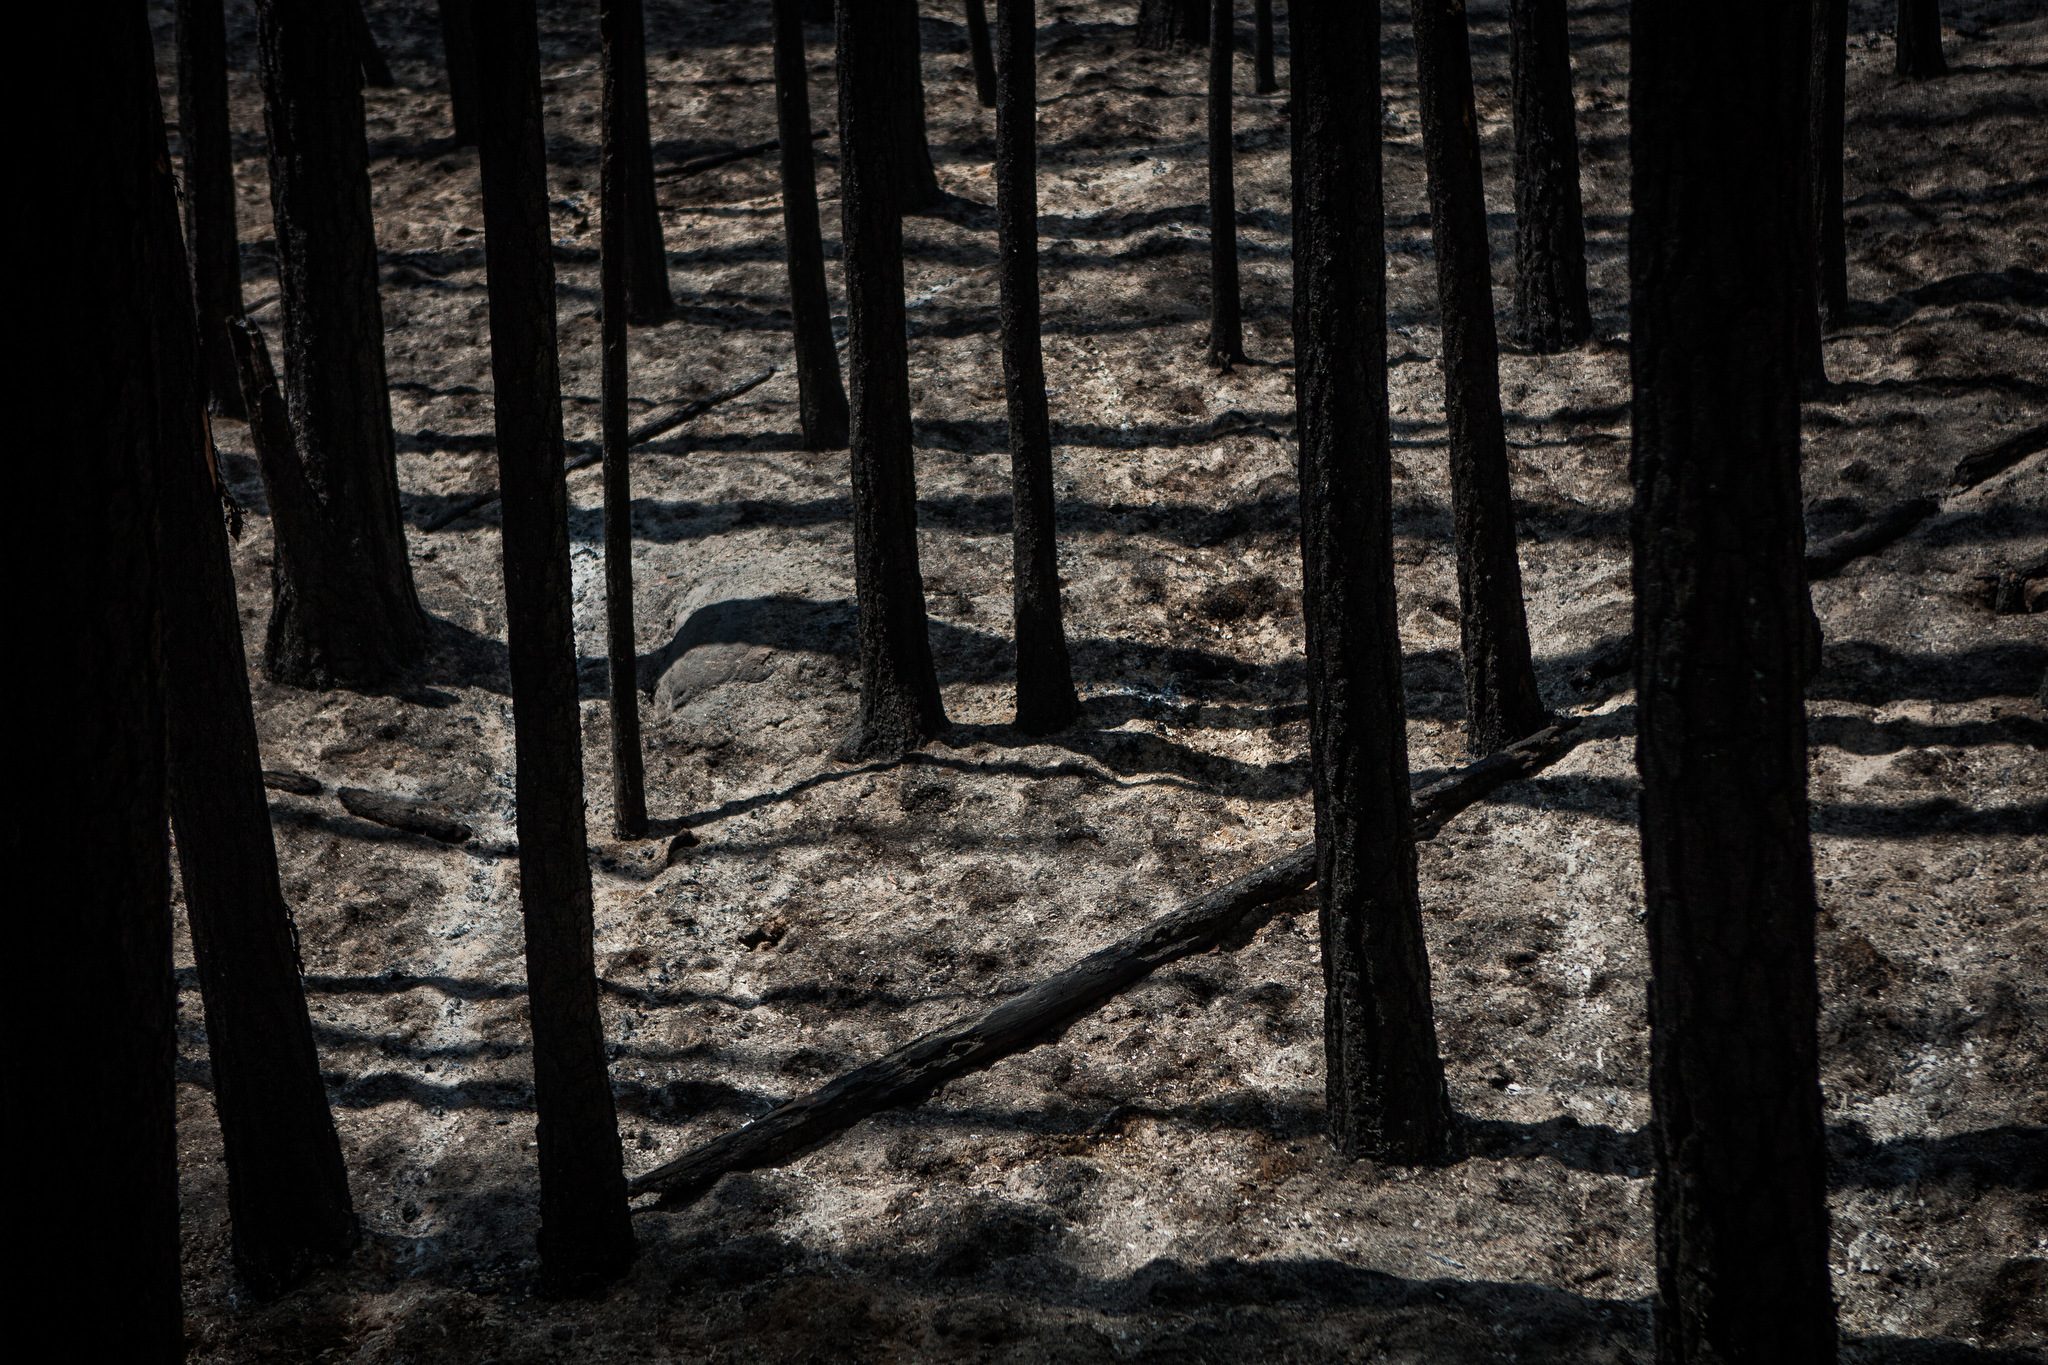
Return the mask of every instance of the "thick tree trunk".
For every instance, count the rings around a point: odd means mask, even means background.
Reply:
[[[476,120],[477,80],[474,28],[474,0],[438,0],[438,7],[450,101],[454,143],[459,146],[475,145],[478,136]]]
[[[234,355],[227,331],[228,320],[242,316],[241,270],[237,230],[237,211],[227,85],[225,24],[222,0],[178,0],[175,17],[178,54],[178,117],[184,175],[185,229],[195,297],[202,371],[212,411],[236,418],[245,414]]]
[[[800,0],[770,0],[785,239],[802,432],[806,450],[842,450],[847,446],[849,413],[833,336],[816,190],[806,52]]]
[[[1064,635],[1057,559],[1051,439],[1040,336],[1036,174],[1035,0],[997,0],[997,100],[995,169],[1002,356],[1012,459],[1013,547],[1013,617],[1018,666],[1016,726],[1030,734],[1050,733],[1068,726],[1080,712]]]
[[[900,73],[902,41],[895,0],[883,6],[841,5],[837,16],[842,220],[849,324],[848,367],[851,407],[851,472],[861,700],[855,727],[840,748],[846,757],[899,752],[948,728],[931,656],[916,534],[916,507],[903,294],[902,237],[891,145],[899,103],[892,81]]]
[[[978,100],[984,107],[993,108],[997,106],[997,80],[989,33],[985,0],[965,0],[965,15]]]
[[[1541,353],[1556,353],[1585,341],[1592,332],[1587,292],[1581,188],[1565,0],[1510,0],[1516,226],[1514,311],[1510,334],[1517,345]]]
[[[1208,183],[1211,230],[1211,317],[1208,350],[1210,360],[1226,369],[1244,360],[1236,234],[1232,132],[1234,0],[1211,0],[1211,42],[1209,46],[1207,109]]]
[[[599,0],[606,130],[623,222],[622,260],[625,266],[626,319],[640,326],[660,322],[673,314],[664,239],[654,187],[647,92],[644,16],[641,0]]]
[[[282,539],[294,529],[281,523],[279,564],[321,565],[318,574],[275,573],[264,671],[274,681],[312,689],[387,681],[411,666],[424,652],[426,625],[412,580],[400,511],[386,379],[376,251],[351,21],[355,0],[259,0],[257,14],[281,300],[285,387],[298,456],[311,497],[309,523],[320,544],[287,552]]]
[[[1254,0],[1254,87],[1256,93],[1271,93],[1278,90],[1275,63],[1272,0]]]
[[[1896,14],[1896,39],[1897,43],[1896,74],[1922,80],[1948,74],[1941,39],[1941,21],[1939,0],[1898,0]]]
[[[928,143],[917,0],[866,0],[861,17],[863,27],[878,26],[886,36],[870,46],[871,59],[879,63],[878,111],[888,119],[880,151],[887,180],[893,187],[893,206],[900,214],[922,213],[944,202],[945,194],[938,186]]]
[[[396,87],[397,82],[377,43],[369,24],[362,0],[343,0],[349,7],[346,17],[352,29],[352,39],[357,53],[362,85],[369,88],[388,89]]]
[[[1849,301],[1847,284],[1843,194],[1843,162],[1847,0],[1814,0],[1807,93],[1808,181],[1812,207],[1816,297],[1821,327],[1832,331],[1848,324]]]
[[[10,1148],[24,1173],[7,1194],[7,1219],[19,1242],[9,1293],[18,1310],[61,1321],[63,1358],[159,1365],[183,1358],[174,1076],[176,1006],[172,966],[157,518],[159,445],[166,420],[196,428],[203,420],[203,394],[166,391],[155,288],[186,264],[162,234],[146,230],[169,166],[145,7],[128,3],[54,8],[38,16],[48,49],[37,48],[38,134],[23,141],[17,173],[47,196],[36,225],[90,268],[22,270],[15,304],[38,324],[10,379],[19,389],[17,449],[43,454],[17,461],[7,540],[12,629],[61,652],[61,673],[21,664],[9,671],[5,704],[22,722],[9,735],[9,775],[27,795],[0,835],[10,871],[9,954],[16,967],[3,1006],[9,1047],[0,1080]]]
[[[1490,262],[1464,0],[1412,0],[1412,12],[1439,303],[1461,609],[1460,615],[1468,742],[1475,753],[1486,753],[1542,727],[1546,716],[1533,669],[1518,559],[1499,385]]]
[[[1332,1140],[1345,1155],[1411,1162],[1441,1159],[1451,1147],[1451,1114],[1435,1037],[1413,847],[1391,541],[1391,468],[1384,343],[1384,258],[1380,151],[1378,11],[1343,0],[1294,0],[1289,14],[1292,35],[1295,348],[1311,750],[1324,970],[1328,1111]]]
[[[1137,19],[1137,42],[1140,47],[1163,50],[1205,46],[1209,40],[1210,20],[1210,0],[1140,0]]]
[[[1817,994],[1802,681],[1807,624],[1794,349],[1805,221],[1801,147],[1809,19],[1804,7],[1744,0],[1713,9],[1665,3],[1636,9],[1631,40],[1633,521],[1642,854],[1652,972],[1649,995],[1658,1276],[1657,1341],[1660,1362],[1835,1359],[1836,1342],[1827,1260],[1826,1165],[1817,1059]]]
[[[577,1292],[621,1275],[635,1253],[625,1200],[621,1150],[597,1004],[590,877],[587,863],[556,333],[536,15],[533,0],[507,0],[492,23],[478,25],[480,143],[503,535],[510,673],[514,704],[517,820],[538,1117],[542,1283],[552,1294]]]

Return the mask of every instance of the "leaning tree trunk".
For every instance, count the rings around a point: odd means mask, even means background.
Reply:
[[[536,14],[533,0],[508,0],[489,24],[478,25],[480,144],[510,664],[514,708],[517,822],[539,1141],[542,1282],[553,1293],[577,1292],[621,1275],[634,1256],[615,1111],[604,1050],[593,957],[593,902],[586,847],[555,314]]]
[[[1468,742],[1474,754],[1488,753],[1541,728],[1547,719],[1534,674],[1521,582],[1499,386],[1490,262],[1464,0],[1415,0],[1411,3],[1439,304],[1461,610],[1460,615]]]
[[[1013,617],[1018,666],[1016,727],[1030,734],[1050,733],[1068,726],[1080,713],[1064,635],[1057,561],[1051,439],[1041,344],[1037,238],[1035,52],[1035,0],[997,0],[997,96],[995,169],[1002,356],[1012,457],[1013,549]]]
[[[1211,313],[1208,358],[1225,369],[1244,360],[1236,234],[1236,203],[1232,144],[1233,0],[1212,0],[1207,93],[1207,147],[1209,210],[1211,222]]]
[[[840,747],[847,757],[898,752],[948,728],[933,666],[918,553],[903,291],[902,236],[890,147],[897,102],[892,80],[900,68],[901,34],[893,1],[887,8],[842,4],[837,15],[842,222],[847,293],[854,557],[860,664],[860,708],[854,729]]]
[[[362,0],[343,0],[349,7],[346,16],[352,31],[352,41],[357,53],[361,82],[366,87],[382,89],[396,88],[397,83],[369,25]]]
[[[1555,353],[1584,342],[1592,333],[1587,291],[1581,189],[1565,0],[1510,0],[1516,228],[1514,309],[1510,335],[1519,346],[1541,353]]]
[[[387,681],[409,668],[425,651],[426,627],[411,575],[399,505],[363,120],[350,23],[354,0],[258,0],[258,32],[281,297],[285,382],[299,466],[309,495],[305,505],[273,519],[279,545],[264,669],[273,682],[317,688]],[[289,573],[286,563],[322,566],[317,573]]]
[[[458,146],[475,145],[478,136],[476,122],[477,78],[474,27],[474,0],[437,0],[450,101],[454,143]]]
[[[161,234],[146,232],[168,156],[145,6],[129,3],[54,7],[42,17],[48,52],[38,54],[39,131],[17,151],[16,174],[48,192],[36,224],[90,269],[19,271],[15,304],[36,326],[10,377],[33,401],[19,404],[15,442],[46,457],[20,460],[8,506],[11,628],[61,654],[59,667],[11,669],[8,770],[22,800],[0,838],[10,872],[8,1048],[0,1089],[16,1170],[6,1207],[18,1252],[9,1292],[20,1313],[91,1303],[61,1317],[65,1359],[159,1363],[183,1358],[174,1066],[176,1013],[169,894],[159,562],[156,547],[158,447],[165,421],[200,425],[204,395],[166,388],[153,287],[185,264]]]
[[[1278,90],[1275,66],[1273,21],[1271,0],[1254,0],[1254,87],[1256,93],[1271,93]]]
[[[1210,18],[1210,0],[1140,0],[1137,18],[1137,44],[1142,47],[1158,50],[1205,46],[1209,40]]]
[[[978,100],[984,107],[993,108],[997,105],[997,80],[990,40],[985,0],[965,0],[965,15]]]
[[[916,0],[869,0],[863,7],[862,26],[879,26],[887,36],[870,47],[871,60],[879,63],[878,109],[888,117],[880,152],[885,173],[893,188],[894,206],[899,213],[922,213],[944,202],[945,195],[938,185],[928,142],[921,56],[921,34]]]
[[[1386,388],[1378,12],[1345,0],[1294,0],[1290,13],[1293,50],[1294,324],[1311,751],[1324,974],[1328,1117],[1332,1140],[1345,1155],[1415,1163],[1442,1158],[1451,1146],[1452,1120],[1433,1024],[1413,846],[1392,555],[1390,435]]]
[[[1807,93],[1808,179],[1813,219],[1816,299],[1821,327],[1829,330],[1847,326],[1849,313],[1843,199],[1843,162],[1847,0],[1814,0]]]
[[[243,315],[232,138],[228,110],[225,25],[222,0],[178,0],[175,19],[178,56],[178,122],[182,152],[187,243],[195,298],[202,373],[213,412],[239,418],[244,411],[235,359],[227,329],[229,320]]]
[[[770,0],[786,252],[799,396],[799,411],[805,449],[817,451],[843,449],[847,446],[849,413],[832,328],[816,189],[806,53],[801,0]]]
[[[1798,396],[1794,366],[1798,277],[1805,250],[1800,153],[1808,16],[1775,0],[1740,0],[1717,8],[1662,4],[1637,8],[1631,37],[1633,529],[1642,854],[1651,968],[1649,992],[1660,1362],[1835,1359],[1836,1334],[1829,1283],[1826,1160],[1817,1058],[1817,991],[1802,678],[1808,611],[1802,555]]]
[[[1922,80],[1947,74],[1941,39],[1941,21],[1939,0],[1898,0],[1896,14],[1896,74]]]
[[[600,0],[600,15],[606,132],[622,209],[627,320],[643,325],[659,322],[675,312],[668,281],[665,243],[655,194],[649,120],[643,8],[640,0]]]

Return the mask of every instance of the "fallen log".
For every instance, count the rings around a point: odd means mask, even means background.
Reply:
[[[1964,457],[1955,467],[1951,480],[1959,488],[1966,488],[1985,481],[2011,467],[2023,459],[2048,447],[2048,424],[2042,424],[2022,431],[1992,446]]]
[[[392,794],[351,787],[341,787],[337,794],[344,809],[362,819],[451,844],[459,844],[470,840],[473,832],[470,827],[416,801]]]
[[[1809,582],[1831,577],[1848,564],[1891,545],[1940,510],[1940,501],[1930,497],[1918,497],[1895,504],[1870,522],[1809,547],[1804,555],[1804,569]]]
[[[728,1173],[785,1165],[875,1112],[920,1102],[946,1082],[1039,1044],[1162,966],[1217,946],[1255,910],[1314,885],[1315,859],[1313,845],[1287,854],[1200,898],[980,1015],[951,1023],[628,1182],[629,1195],[660,1193],[663,1209],[687,1204]],[[1449,819],[1498,787],[1543,769],[1574,747],[1573,720],[1546,729],[1419,790],[1412,798],[1416,838],[1432,837]]]
[[[673,166],[656,169],[652,174],[655,180],[669,180],[685,177],[724,165],[780,150],[780,139],[771,139],[763,142],[721,153],[710,154],[684,161]],[[815,142],[830,135],[829,130],[818,129],[811,132],[811,140]]]
[[[267,769],[262,771],[262,780],[267,789],[308,797],[320,795],[324,788],[318,779],[294,769]]]

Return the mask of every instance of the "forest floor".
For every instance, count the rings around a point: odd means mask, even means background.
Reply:
[[[304,693],[252,678],[266,765],[314,774],[328,794],[272,797],[316,1029],[366,1236],[355,1260],[274,1304],[235,1286],[199,996],[181,923],[181,1131],[190,1341],[195,1361],[1645,1361],[1652,1269],[1643,947],[1628,680],[1585,695],[1567,679],[1629,625],[1625,6],[1575,4],[1573,27],[1597,341],[1564,355],[1502,357],[1532,634],[1550,703],[1583,716],[1584,743],[1540,778],[1505,788],[1420,848],[1442,1051],[1473,1154],[1436,1170],[1338,1161],[1322,1136],[1321,994],[1312,897],[1287,902],[1246,944],[1165,970],[1048,1044],[858,1128],[786,1169],[728,1178],[690,1208],[637,1215],[641,1257],[622,1284],[583,1302],[536,1297],[534,1134],[513,817],[512,742],[496,508],[423,529],[496,481],[476,153],[452,147],[432,7],[377,0],[370,15],[404,88],[367,94],[399,468],[418,588],[436,626],[432,663],[388,693]],[[637,412],[778,366],[774,379],[642,451],[634,468],[637,598],[651,811],[695,846],[610,841],[598,471],[569,476],[599,970],[628,1168],[638,1172],[1059,966],[1309,837],[1293,467],[1285,92],[1236,102],[1248,364],[1222,376],[1201,364],[1208,277],[1201,57],[1136,50],[1129,1],[1041,7],[1043,268],[1068,626],[1086,719],[1044,741],[1010,729],[1008,476],[996,342],[990,115],[976,104],[957,10],[923,20],[932,142],[952,210],[905,223],[923,565],[951,734],[893,765],[834,761],[853,709],[847,461],[799,450],[774,160],[744,160],[661,189],[678,317],[632,337]],[[2048,474],[2038,453],[1813,592],[1827,640],[1810,716],[1835,1282],[1850,1360],[2036,1361],[2048,1327],[2048,841],[2048,615],[1994,614],[1980,578],[2048,554]],[[2048,419],[2048,18],[2019,0],[1948,5],[1950,76],[1917,85],[1891,75],[1890,6],[1855,0],[1847,77],[1850,282],[1864,319],[1826,344],[1834,390],[1805,408],[1807,496],[1817,537],[1945,484],[1955,460]],[[1385,33],[1388,316],[1410,764],[1420,781],[1464,761],[1444,426],[1412,46],[1398,10]],[[597,415],[596,26],[584,4],[542,7],[566,412],[572,449],[594,449]],[[660,165],[774,136],[764,4],[650,5],[653,122]],[[229,3],[247,300],[266,327],[278,317],[250,6]],[[1502,308],[1511,235],[1505,3],[1471,14]],[[217,430],[250,525],[235,551],[252,660],[268,609],[269,525],[243,427]],[[456,848],[353,819],[331,795],[346,784],[437,802],[478,829]],[[833,126],[829,33],[811,29],[815,125]],[[828,249],[838,249],[835,141],[820,164]]]

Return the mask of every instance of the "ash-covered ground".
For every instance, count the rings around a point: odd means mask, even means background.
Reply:
[[[199,1361],[1639,1361],[1648,1358],[1652,1218],[1630,692],[1576,692],[1567,680],[1628,626],[1627,9],[1579,3],[1572,20],[1597,340],[1568,355],[1502,358],[1531,626],[1549,702],[1585,716],[1583,744],[1540,778],[1508,787],[1422,847],[1422,885],[1444,1058],[1474,1154],[1439,1170],[1341,1163],[1322,1138],[1321,991],[1311,900],[1289,901],[1246,945],[1171,968],[1046,1044],[776,1171],[729,1178],[688,1210],[638,1216],[642,1257],[621,1285],[585,1302],[536,1298],[534,1130],[513,818],[512,735],[495,508],[424,530],[496,480],[476,154],[453,146],[433,7],[374,0],[370,19],[405,88],[367,93],[399,471],[418,587],[435,623],[432,663],[387,693],[306,693],[252,680],[267,765],[316,775],[328,795],[272,795],[286,888],[303,936],[309,999],[366,1236],[356,1259],[277,1303],[251,1303],[234,1283],[198,993],[183,947],[181,1127],[192,1358]],[[632,337],[637,413],[779,366],[771,381],[640,452],[634,472],[637,597],[651,811],[696,845],[610,843],[598,472],[570,475],[599,969],[627,1164],[639,1172],[955,1015],[995,1000],[1308,837],[1290,356],[1286,92],[1236,101],[1248,365],[1223,376],[1203,367],[1207,236],[1201,56],[1137,50],[1129,2],[1041,6],[1041,237],[1067,621],[1087,718],[1070,733],[1033,741],[1010,729],[1008,470],[996,344],[991,115],[975,103],[960,11],[925,5],[924,62],[933,146],[951,210],[905,223],[923,568],[952,734],[893,765],[833,761],[855,705],[846,458],[799,450],[775,162],[754,158],[661,188],[678,317]],[[2048,1289],[2048,841],[2047,615],[1996,614],[1993,580],[2048,553],[2048,476],[2038,453],[1813,592],[1828,642],[1810,717],[1836,1287],[1850,1360],[2038,1361]],[[1915,84],[1891,75],[1890,5],[1851,5],[1848,141],[1850,280],[1863,320],[1826,345],[1834,391],[1806,407],[1806,489],[1816,538],[1858,526],[2048,412],[2048,18],[2021,0],[1947,6],[1949,77]],[[1411,765],[1420,780],[1464,761],[1433,272],[1406,11],[1384,28],[1388,325]],[[542,7],[566,413],[573,449],[594,449],[597,413],[596,22],[583,4]],[[651,103],[660,165],[773,137],[765,4],[651,4]],[[247,301],[273,327],[276,294],[250,6],[229,4]],[[1505,3],[1471,13],[1500,302],[1512,280]],[[243,427],[216,427],[251,527],[235,551],[252,660],[268,608],[269,525]],[[331,795],[346,784],[428,799],[477,827],[455,848],[354,819]],[[810,30],[815,125],[834,126],[829,32]],[[838,250],[831,139],[819,151],[828,250]],[[157,11],[169,98],[170,14]]]

